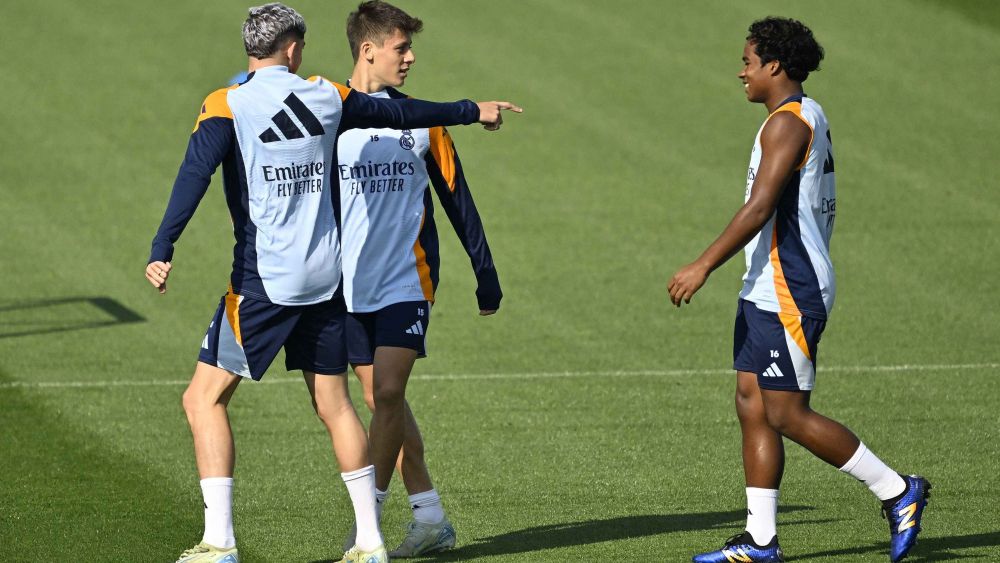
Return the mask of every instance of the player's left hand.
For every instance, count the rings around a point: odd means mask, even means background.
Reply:
[[[498,311],[503,297],[496,271],[492,268],[488,268],[477,273],[477,288],[475,293],[480,316],[488,316],[494,314]]]
[[[695,262],[682,268],[670,280],[667,287],[672,303],[677,307],[681,307],[682,301],[689,304],[695,293],[707,282],[708,270]]]

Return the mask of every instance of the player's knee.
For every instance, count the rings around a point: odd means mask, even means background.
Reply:
[[[190,421],[207,408],[210,404],[204,394],[189,386],[182,395],[182,406],[189,420]]]
[[[404,386],[399,384],[391,383],[384,383],[380,385],[376,385],[373,391],[373,402],[371,406],[374,410],[384,407],[394,409],[402,408],[404,397]]]
[[[750,393],[742,390],[738,388],[735,395],[735,406],[738,418],[742,422],[747,422],[755,420],[759,420],[763,418],[763,406],[756,394]]]
[[[769,407],[766,411],[766,417],[769,426],[780,434],[787,436],[794,434],[795,429],[799,426],[800,414],[797,409],[791,408],[777,408]]]
[[[338,420],[344,416],[354,416],[353,406],[349,400],[339,401],[314,401],[313,405],[318,418],[327,426],[335,425]]]
[[[314,400],[312,404],[313,404],[314,411],[319,419],[325,424],[329,424],[333,419],[333,414],[328,406]]]
[[[766,411],[766,417],[768,425],[774,430],[784,435],[784,430],[787,426],[787,421],[783,413],[776,409],[770,409]]]

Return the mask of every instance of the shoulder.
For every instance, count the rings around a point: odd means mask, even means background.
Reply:
[[[199,119],[201,120],[213,117],[222,117],[232,119],[233,117],[228,101],[228,93],[232,90],[236,89],[239,85],[235,85],[218,89],[209,94],[204,100],[202,105]]]
[[[306,80],[317,84],[317,85],[329,87],[337,91],[342,101],[346,100],[352,89],[347,86],[328,79],[319,75],[314,75],[307,78]]]
[[[238,87],[238,85],[234,85],[225,88],[221,88],[212,92],[204,99],[194,129],[195,133],[203,121],[214,118],[233,120],[233,114],[228,102],[228,93]]]
[[[762,152],[762,158],[770,159],[775,158],[779,162],[788,162],[795,170],[799,170],[806,164],[813,139],[813,127],[801,114],[801,108],[798,103],[786,105],[775,111],[766,122],[760,134],[760,145]],[[787,108],[793,104],[796,108]]]
[[[786,143],[793,144],[808,143],[812,135],[812,127],[797,108],[788,108],[784,106],[770,116],[764,126],[760,137],[762,145],[778,143],[784,144]]]
[[[819,107],[817,103],[813,100],[804,95],[798,95],[787,101],[775,110],[769,117],[768,122],[776,121],[778,127],[795,127],[790,122],[798,121],[810,130],[814,128],[815,115]],[[819,108],[819,112],[823,111]]]

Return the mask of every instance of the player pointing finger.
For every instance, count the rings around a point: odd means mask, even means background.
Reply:
[[[509,102],[503,101],[491,101],[489,102],[481,102],[477,103],[480,111],[479,123],[483,124],[486,130],[494,131],[498,129],[502,123],[502,110],[512,111],[516,113],[522,113],[524,109]]]

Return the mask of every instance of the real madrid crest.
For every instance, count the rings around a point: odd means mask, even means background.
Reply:
[[[407,129],[402,130],[402,135],[399,140],[399,143],[402,148],[406,150],[410,150],[414,148],[415,144],[415,141],[411,130]]]

